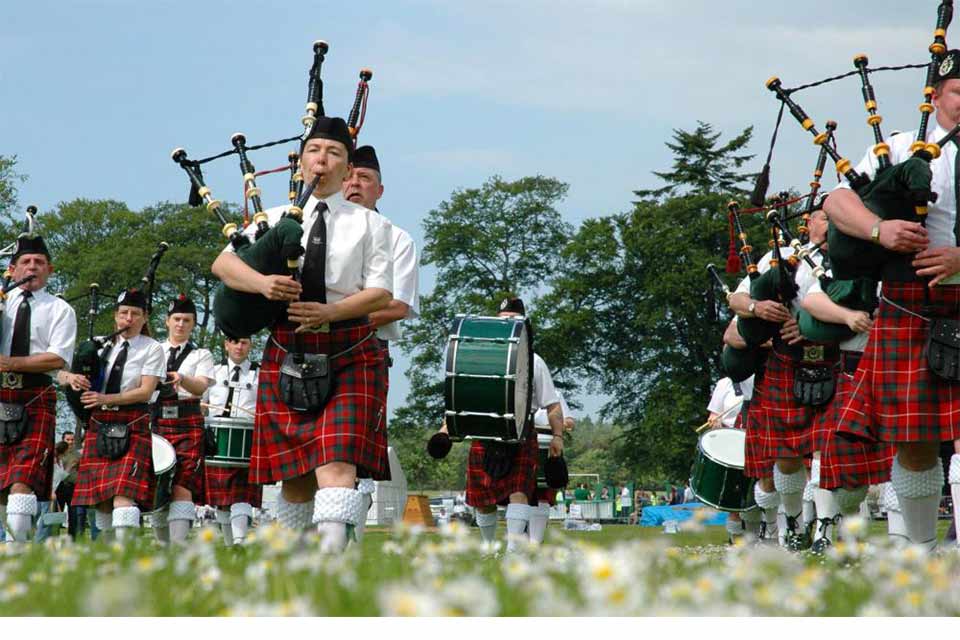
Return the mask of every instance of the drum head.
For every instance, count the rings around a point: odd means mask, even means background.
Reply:
[[[516,426],[516,432],[521,440],[524,438],[526,431],[533,419],[532,410],[533,364],[533,338],[531,325],[527,318],[517,322],[514,334],[519,340],[515,345],[515,369],[516,381],[514,389],[514,410]]]
[[[743,468],[745,463],[745,431],[738,429],[722,428],[709,431],[700,438],[700,446],[706,456],[728,467]]]
[[[154,474],[159,475],[169,470],[176,464],[176,455],[174,447],[164,438],[156,434],[152,434],[152,457],[154,469]]]

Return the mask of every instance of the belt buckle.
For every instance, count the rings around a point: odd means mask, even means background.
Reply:
[[[803,349],[803,362],[809,363],[820,362],[824,360],[825,350],[824,345],[815,345],[813,346],[805,346]]]
[[[179,419],[179,407],[175,405],[169,405],[167,406],[161,406],[161,419]]]
[[[315,327],[304,329],[304,333],[330,333],[330,323],[324,323],[318,327]]]
[[[6,371],[8,372],[2,372],[2,379],[0,379],[0,385],[5,389],[18,390],[23,388],[23,374],[21,373]]]
[[[119,411],[120,409],[121,408],[117,405],[106,405],[106,404],[100,406],[100,410],[105,411]]]

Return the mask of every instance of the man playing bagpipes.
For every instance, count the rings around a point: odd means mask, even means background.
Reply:
[[[885,249],[875,266],[881,270],[883,283],[880,302],[873,327],[840,418],[839,431],[850,438],[891,443],[897,447],[890,478],[901,509],[907,535],[912,542],[932,549],[936,544],[936,523],[944,477],[938,454],[940,442],[960,439],[960,344],[955,324],[960,314],[960,252],[957,223],[956,140],[929,161],[929,191],[938,194],[935,200],[919,192],[925,214],[912,220],[884,218],[865,206],[859,194],[841,183],[826,202],[826,211],[839,232]],[[942,140],[947,132],[960,121],[960,50],[949,50],[933,73],[932,96],[936,125],[921,142]],[[882,182],[881,155],[888,155],[887,174],[912,159],[917,132],[897,134],[883,141],[888,151],[878,156],[875,145],[855,169]],[[950,483],[960,485],[960,455],[953,455],[950,467]]]
[[[153,517],[154,530],[158,540],[179,543],[184,542],[196,516],[195,504],[203,505],[204,473],[203,466],[204,444],[204,414],[200,405],[201,398],[214,381],[214,358],[209,350],[197,347],[189,340],[197,320],[196,307],[192,300],[181,294],[169,303],[165,324],[168,331],[168,338],[161,343],[168,372],[151,400],[154,431],[168,441],[176,450],[177,466],[173,481],[172,500],[167,508]]]
[[[244,541],[253,516],[253,507],[260,508],[262,503],[262,486],[248,482],[248,468],[213,465],[209,459],[204,463],[205,497],[208,503],[216,508],[216,517],[226,545],[240,544]],[[255,416],[259,371],[259,364],[250,361],[251,340],[247,337],[229,338],[224,339],[224,348],[227,354],[227,362],[216,367],[214,371],[215,384],[208,389],[208,416],[242,418]]]
[[[263,275],[245,264],[228,246],[215,261],[212,271],[230,288],[289,303],[287,316],[274,324],[262,361],[249,480],[257,485],[283,481],[277,508],[278,520],[287,527],[303,530],[312,522],[321,534],[321,549],[330,553],[343,550],[354,527],[366,516],[367,503],[355,487],[357,478],[384,479],[388,471],[385,397],[386,383],[382,356],[369,315],[386,307],[392,298],[391,223],[373,211],[345,200],[340,191],[349,174],[354,150],[353,140],[344,119],[320,116],[304,137],[300,155],[305,184],[318,180],[304,208],[302,273],[299,280],[286,275]],[[266,211],[270,225],[277,224],[286,207]],[[253,239],[256,230],[252,224],[245,233]]]
[[[0,339],[0,518],[5,519],[8,541],[29,542],[32,521],[38,510],[37,496],[50,496],[53,470],[56,414],[56,390],[50,375],[71,362],[74,349],[77,323],[74,311],[65,301],[49,294],[44,288],[53,270],[50,254],[42,236],[23,234],[18,238],[15,254],[11,258],[9,270],[11,283],[31,278],[9,293],[2,314],[2,335]]]
[[[130,537],[140,527],[141,507],[152,510],[156,482],[153,469],[149,400],[159,382],[165,378],[164,354],[159,342],[142,333],[147,321],[147,296],[140,289],[129,289],[120,294],[114,315],[115,327],[119,332],[99,352],[102,369],[102,386],[94,389],[87,377],[77,373],[61,372],[60,380],[77,391],[82,391],[81,400],[84,407],[92,410],[79,464],[72,504],[95,507],[95,525],[104,533],[115,531],[118,540]]]

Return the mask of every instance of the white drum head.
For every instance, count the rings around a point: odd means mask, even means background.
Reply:
[[[515,376],[516,376],[514,406],[515,420],[517,427],[517,434],[522,435],[524,424],[527,418],[526,414],[529,396],[531,392],[529,385],[529,370],[533,365],[529,357],[529,343],[530,337],[524,324],[515,347],[517,351]]]
[[[174,447],[164,438],[156,434],[152,434],[152,457],[154,469],[154,474],[159,475],[169,470],[176,464],[176,455]]]
[[[537,434],[538,446],[539,449],[549,449],[550,445],[552,441],[552,435],[547,435],[540,433]]]
[[[745,431],[738,429],[722,428],[707,432],[700,438],[700,447],[708,457],[728,467],[743,468],[745,463]]]

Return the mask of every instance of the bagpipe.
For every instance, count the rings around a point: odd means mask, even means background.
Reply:
[[[960,124],[936,142],[926,142],[929,118],[934,109],[932,102],[937,73],[947,53],[946,33],[953,16],[953,1],[945,0],[940,3],[932,43],[928,48],[932,58],[928,64],[869,69],[867,56],[861,54],[854,58],[855,70],[851,73],[793,89],[785,89],[777,76],[767,80],[766,86],[790,112],[800,125],[814,136],[814,143],[833,159],[838,173],[843,175],[866,207],[883,220],[904,220],[924,224],[929,202],[936,201],[937,195],[932,192],[930,162],[940,156],[941,148],[960,133]],[[856,171],[850,161],[840,155],[826,132],[818,132],[813,121],[792,97],[795,91],[849,76],[858,75],[861,81],[861,90],[868,115],[867,123],[872,129],[875,143],[872,150],[879,167],[872,179]],[[890,158],[890,148],[883,138],[876,96],[869,78],[870,73],[881,69],[897,70],[925,65],[927,73],[920,106],[921,118],[916,140],[910,147],[912,156],[894,165]],[[872,278],[878,280],[898,274],[897,279],[914,272],[910,266],[911,256],[892,252],[875,243],[848,235],[831,222],[827,230],[833,274],[840,279]]]
[[[70,369],[72,373],[83,375],[91,382],[91,389],[98,390],[103,384],[103,373],[99,351],[125,331],[126,327],[117,330],[110,334],[102,336],[94,336],[96,318],[100,312],[100,285],[95,282],[89,285],[88,292],[65,301],[74,302],[89,297],[87,332],[87,339],[76,346]],[[160,242],[152,256],[145,272],[140,281],[147,303],[147,318],[151,315],[153,304],[153,295],[155,288],[156,273],[163,256],[169,248],[168,242]],[[68,405],[82,424],[86,424],[92,412],[83,407],[80,398],[82,393],[67,385],[65,392]]]
[[[310,132],[318,118],[325,115],[321,70],[330,46],[320,39],[313,44],[313,62],[308,74],[307,100],[304,114],[300,121],[304,128],[304,134],[249,147],[246,138],[241,132],[231,137],[232,149],[201,160],[189,159],[185,150],[177,147],[170,156],[187,174],[191,187],[189,202],[193,207],[203,205],[220,223],[222,232],[239,258],[257,272],[266,275],[292,275],[291,265],[296,265],[304,251],[301,244],[303,232],[303,209],[319,182],[320,175],[305,185],[298,153],[289,152],[286,165],[258,173],[248,155],[253,151],[304,139]],[[269,300],[260,294],[237,291],[221,283],[215,291],[212,308],[217,327],[229,338],[249,337],[285,318],[287,303]],[[251,200],[254,210],[253,221],[257,229],[252,241],[236,222],[228,220],[221,202],[214,198],[203,177],[200,165],[233,154],[238,155],[244,188],[244,201]],[[275,225],[271,226],[262,205],[262,193],[256,182],[256,176],[289,170],[288,207]],[[364,123],[372,71],[363,68],[347,124],[355,140]]]

